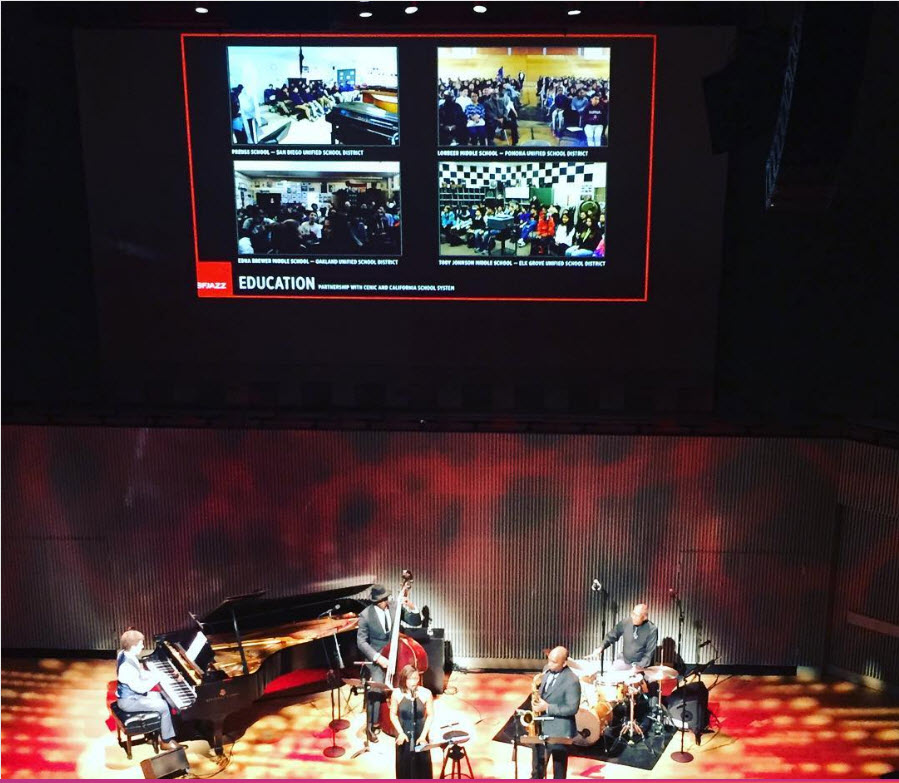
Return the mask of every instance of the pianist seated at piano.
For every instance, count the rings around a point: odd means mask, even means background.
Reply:
[[[176,743],[171,711],[168,704],[160,692],[152,690],[160,683],[161,676],[144,668],[138,656],[144,648],[145,637],[141,632],[131,629],[121,635],[121,649],[117,657],[117,701],[119,708],[125,712],[153,712],[159,714],[161,723],[160,728],[161,746],[162,750],[174,750],[180,746]]]

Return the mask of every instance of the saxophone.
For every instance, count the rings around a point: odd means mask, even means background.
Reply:
[[[526,728],[528,736],[536,737],[539,733],[537,723],[535,717],[537,713],[536,704],[540,697],[539,691],[542,680],[542,673],[535,675],[532,682],[531,701],[532,709],[524,712],[520,715],[520,723]]]

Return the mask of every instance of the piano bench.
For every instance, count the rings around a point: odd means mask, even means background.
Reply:
[[[125,712],[119,708],[117,701],[113,701],[108,705],[116,726],[118,744],[125,750],[128,759],[132,760],[132,745],[148,741],[152,743],[155,753],[159,753],[159,747],[161,722],[159,714],[152,712]],[[143,737],[135,742],[134,737]],[[123,733],[125,737],[124,743],[122,739]]]

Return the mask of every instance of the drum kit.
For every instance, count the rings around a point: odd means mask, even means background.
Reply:
[[[580,677],[582,694],[581,706],[575,717],[577,732],[573,740],[574,745],[587,746],[595,744],[613,723],[616,713],[626,716],[615,740],[627,739],[632,744],[636,735],[644,739],[644,733],[636,717],[637,698],[649,692],[649,685],[678,678],[678,672],[674,669],[663,665],[644,668],[636,667],[602,673],[600,663],[589,659],[569,660],[568,665]],[[660,726],[667,720],[664,711],[658,704],[650,714],[651,720]]]

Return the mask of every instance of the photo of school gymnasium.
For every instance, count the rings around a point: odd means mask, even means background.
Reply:
[[[599,147],[609,145],[610,47],[448,47],[438,49],[438,82],[437,86],[439,141],[440,146],[554,146]]]

